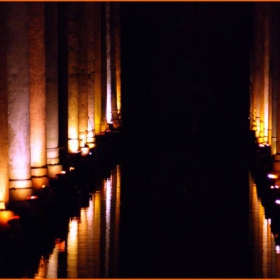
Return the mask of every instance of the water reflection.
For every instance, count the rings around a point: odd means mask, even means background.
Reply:
[[[66,240],[57,239],[51,256],[46,257],[42,256],[39,265],[38,270],[34,278],[97,278],[118,277],[119,241],[120,201],[121,189],[121,167],[118,165],[113,168],[110,174],[109,178],[101,179],[97,187],[96,191],[91,194],[87,207],[81,207],[80,216],[71,218],[68,225],[68,232]]]
[[[271,218],[266,217],[265,209],[262,204],[261,199],[258,195],[257,187],[252,178],[250,173],[249,176],[250,198],[250,209],[251,213],[250,220],[250,233],[252,253],[252,270],[254,277],[259,278],[271,278],[280,277],[280,252],[278,252],[274,236],[271,229]]]

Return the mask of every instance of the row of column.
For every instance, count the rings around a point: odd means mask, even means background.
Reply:
[[[71,153],[77,152],[86,146],[93,146],[94,136],[105,131],[107,124],[117,118],[120,113],[120,32],[118,4],[87,2],[89,3],[14,3],[1,3],[0,12],[0,123],[0,208],[4,208],[8,201],[15,201],[22,200],[33,194],[33,190],[39,190],[49,183],[49,178],[53,177],[63,169],[59,159],[59,139],[61,132],[59,127],[60,119],[67,115],[66,131],[68,140],[66,150]],[[59,83],[67,84],[66,98],[60,98]],[[59,46],[58,34],[65,32],[67,38],[65,46]],[[67,53],[66,67],[61,66],[61,54],[59,49]],[[62,71],[67,71],[66,81],[61,81],[58,74]],[[61,20],[66,20],[66,30],[58,30]],[[59,18],[60,14],[65,14],[64,19]],[[67,108],[67,112],[60,109]]]
[[[255,131],[255,135],[258,141],[259,145],[267,145],[271,146],[271,151],[275,158],[274,167],[275,171],[280,171],[280,89],[279,85],[280,77],[280,61],[279,50],[280,44],[278,28],[280,26],[279,17],[279,7],[274,3],[254,3],[254,31],[253,50],[251,58],[251,92],[250,109],[251,129]]]
[[[120,49],[120,31],[119,8],[119,4],[101,3],[72,3],[67,5],[68,19],[68,123],[68,148],[71,153],[75,153],[86,144],[91,147],[93,142],[93,138],[95,134],[99,134],[107,129],[107,124],[117,120],[121,110],[121,94]]]

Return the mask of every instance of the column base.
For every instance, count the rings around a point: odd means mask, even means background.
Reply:
[[[79,139],[68,139],[68,152],[71,153],[76,153],[78,151],[79,147]]]
[[[44,176],[40,177],[32,177],[32,181],[33,189],[36,190],[40,190],[44,187],[49,184],[49,178],[47,176]]]
[[[4,209],[6,209],[6,207],[4,201],[0,201],[0,211]]]
[[[49,180],[47,176],[48,172],[47,166],[42,166],[44,167],[31,167],[32,185],[34,189],[34,190],[38,190],[42,189],[42,186],[45,186],[49,184]]]
[[[27,179],[29,180],[10,180],[9,185],[10,185],[9,192],[9,202],[24,201],[25,201],[27,197],[31,196],[33,193],[32,183],[31,179]]]
[[[48,165],[48,176],[51,178],[55,178],[58,173],[61,173],[62,169],[62,165],[58,164],[54,164],[56,165]]]

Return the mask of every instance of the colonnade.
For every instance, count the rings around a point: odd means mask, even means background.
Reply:
[[[117,120],[121,112],[120,42],[119,4],[115,3],[76,2],[64,3],[22,2],[18,3],[8,2],[0,4],[0,129],[0,208],[4,208],[9,201],[23,200],[49,183],[49,179],[62,171],[59,155],[60,148],[66,149],[68,153],[76,153],[94,146],[94,137],[102,133],[108,128],[108,124]]]
[[[253,42],[251,57],[251,78],[250,101],[250,122],[251,129],[255,131],[255,135],[260,146],[270,146],[272,155],[274,155],[274,170],[280,173],[280,70],[280,45],[279,28],[280,24],[279,17],[279,7],[278,3],[254,3]]]

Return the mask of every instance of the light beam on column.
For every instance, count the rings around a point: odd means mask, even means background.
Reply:
[[[44,185],[48,184],[47,170],[46,139],[46,83],[45,60],[45,49],[44,42],[45,38],[44,29],[44,3],[28,3],[29,19],[29,64],[30,86],[30,139],[31,161],[31,170],[33,189],[39,189]]]
[[[94,27],[95,16],[94,11],[95,3],[87,2],[86,5],[86,12],[87,34],[87,62],[88,84],[88,129],[87,144],[91,149],[94,145],[94,133],[95,127],[94,104],[94,92],[95,94],[94,85],[94,73],[95,69],[94,64],[95,63],[94,46],[95,39],[94,37],[95,25]]]
[[[112,86],[111,81],[112,83],[111,63],[111,41],[110,16],[110,12],[111,6],[110,8],[110,3],[105,3],[106,15],[106,119],[107,123],[111,123],[112,119],[112,106],[111,102]]]
[[[94,3],[94,18],[95,22],[94,27],[94,66],[94,119],[94,123],[95,134],[100,134],[101,130],[102,121],[101,98],[101,3]]]
[[[46,59],[46,97],[47,101],[46,105],[47,123],[47,155],[48,173],[49,177],[54,177],[62,171],[62,167],[59,163],[59,159],[58,136],[59,135],[58,124],[58,63],[57,20],[57,3],[45,3],[45,37]]]
[[[69,3],[68,6],[68,150],[70,153],[74,153],[78,151],[79,145],[78,124],[79,126],[78,116],[79,118],[78,105],[79,98],[78,91],[77,68],[78,50],[78,38],[77,31],[78,33],[77,17],[76,13],[77,9],[77,3]]]
[[[9,186],[8,175],[8,109],[7,86],[7,62],[6,51],[7,47],[6,42],[5,17],[4,12],[5,4],[1,4],[0,13],[0,62],[1,60],[0,69],[0,77],[1,75],[0,84],[0,132],[1,130],[0,137],[0,155],[1,153],[0,162],[0,209],[4,209],[8,201],[8,196],[9,192],[8,190]]]
[[[32,195],[32,185],[30,167],[30,143],[29,92],[29,82],[28,39],[28,12],[27,3],[6,3],[7,7],[6,11],[7,19],[7,70],[8,92],[8,124],[9,146],[9,159],[10,201],[19,200],[23,200],[28,196]]]
[[[263,119],[264,123],[264,129],[263,135],[264,133],[264,139],[262,140],[266,143],[271,145],[271,106],[270,98],[271,100],[270,89],[270,31],[269,33],[270,25],[269,23],[270,19],[269,6],[266,6],[266,11],[264,21],[264,72],[264,84],[263,88],[264,94],[264,115]]]
[[[115,11],[114,15],[115,19],[114,23],[115,29],[115,57],[116,71],[115,76],[116,74],[116,86],[117,104],[117,108],[118,114],[121,114],[121,39],[120,34],[121,30],[120,21],[120,4],[118,3],[114,3],[114,11]]]
[[[264,76],[263,71],[263,40],[264,36],[263,23],[263,15],[261,11],[263,9],[259,6],[256,6],[254,16],[254,49],[253,62],[254,60],[253,69],[253,97],[255,108],[255,122],[256,136],[259,143],[263,143],[263,130],[262,132],[263,126],[263,80]]]
[[[78,102],[79,106],[78,107],[79,129],[79,147],[83,147],[87,144],[88,124],[88,83],[87,60],[87,41],[86,18],[86,14],[85,10],[86,6],[85,3],[79,3],[79,8],[80,16],[79,14],[78,50],[78,85],[79,95]]]

